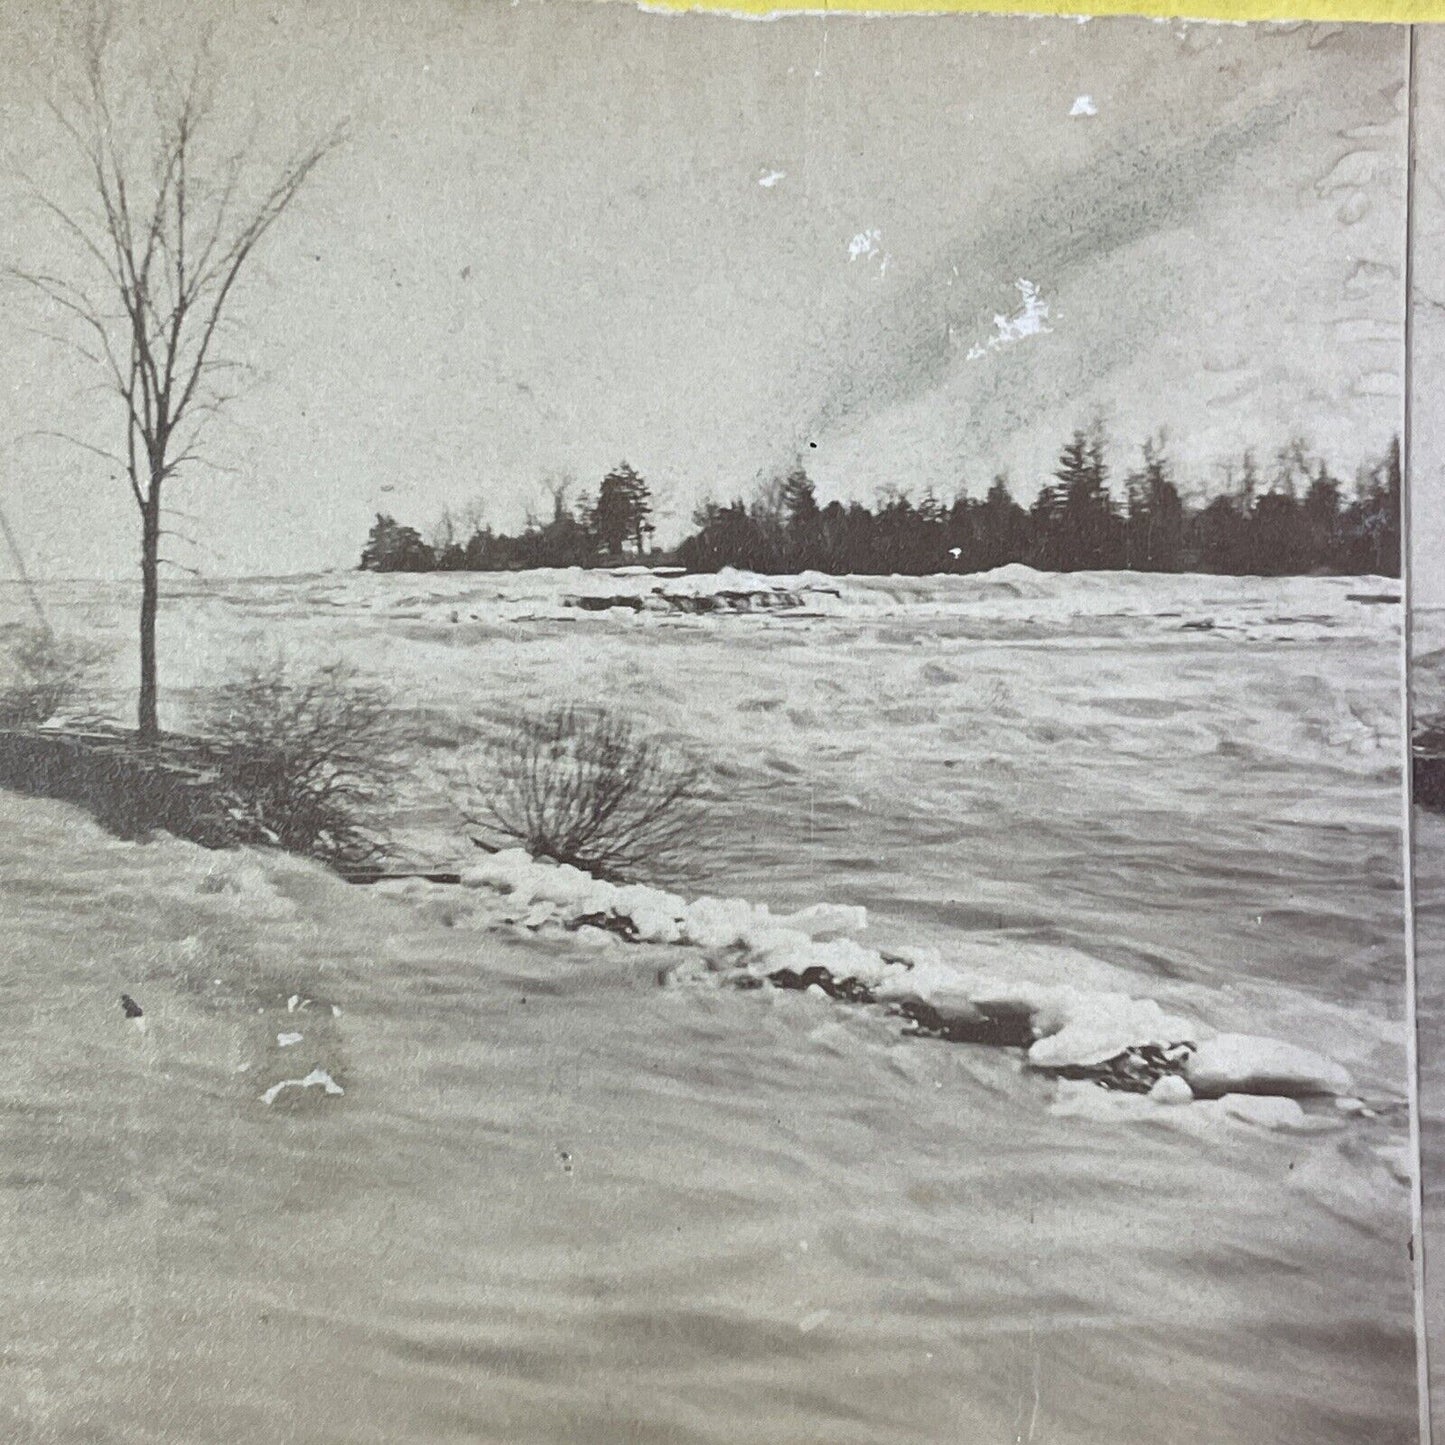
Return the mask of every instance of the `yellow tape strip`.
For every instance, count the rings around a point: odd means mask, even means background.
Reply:
[[[1181,12],[1181,0],[1062,0],[1062,4],[1043,0],[994,0],[990,3],[973,3],[969,0],[832,0],[779,5],[771,0],[647,0],[647,9],[728,13],[757,17],[782,16],[790,13],[921,14],[964,13],[1006,13],[1010,14],[1178,16]],[[1445,21],[1445,0],[1182,0],[1183,13],[1187,18],[1224,21],[1296,20],[1300,19],[1345,22],[1408,23]]]

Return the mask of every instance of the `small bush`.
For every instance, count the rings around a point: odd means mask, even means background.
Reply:
[[[516,715],[505,723],[500,735],[485,748],[483,771],[470,773],[461,812],[479,832],[477,846],[494,847],[499,841],[519,844],[532,854],[569,864],[611,881],[686,873],[702,839],[703,810],[696,794],[704,775],[697,763],[658,739],[644,735],[629,719],[603,710],[569,706]]]
[[[214,692],[199,727],[218,750],[219,784],[248,822],[281,847],[337,863],[362,863],[384,850],[384,841],[370,822],[399,770],[399,754],[406,738],[386,688],[362,680],[346,662],[329,662],[301,675],[293,673],[282,659],[250,663],[237,677]]]
[[[0,667],[0,728],[35,728],[61,715],[76,712],[90,697],[95,673],[105,655],[105,649],[96,644],[59,636],[44,627],[26,628],[8,650]]]

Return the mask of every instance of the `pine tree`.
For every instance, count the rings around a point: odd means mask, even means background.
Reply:
[[[1303,531],[1303,548],[1314,569],[1332,569],[1344,562],[1344,544],[1341,507],[1341,489],[1339,481],[1330,475],[1322,460],[1299,508]]]
[[[414,528],[400,525],[389,515],[378,513],[361,555],[359,569],[382,572],[403,571],[428,571],[434,568],[436,559],[433,551]]]
[[[1063,449],[1054,475],[1060,486],[1049,490],[1046,509],[1039,516],[1048,528],[1047,563],[1058,571],[1117,567],[1122,559],[1121,530],[1114,502],[1107,489],[1107,468],[1104,457],[1102,432],[1096,427],[1091,433],[1078,428]]]
[[[1170,467],[1162,435],[1145,442],[1142,448],[1142,467],[1126,478],[1127,509],[1126,562],[1130,568],[1147,571],[1177,571],[1181,567],[1183,548],[1184,512],[1182,501],[1170,475]]]
[[[1029,553],[1030,516],[1011,496],[1006,474],[1000,473],[995,476],[983,501],[976,510],[975,524],[978,541],[977,565],[983,569],[990,569],[1010,563],[1023,561]]]
[[[611,556],[622,553],[627,542],[632,542],[639,557],[645,549],[645,538],[652,531],[649,519],[652,510],[650,489],[640,475],[624,461],[603,479],[592,515],[592,530],[601,548]]]
[[[789,530],[797,530],[815,521],[820,513],[814,484],[803,467],[797,464],[784,479],[781,487],[780,502],[785,523]]]

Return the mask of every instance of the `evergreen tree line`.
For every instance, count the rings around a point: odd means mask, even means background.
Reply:
[[[1250,451],[1227,465],[1217,493],[1193,503],[1181,495],[1163,438],[1148,441],[1118,488],[1112,486],[1102,430],[1076,430],[1063,448],[1053,473],[1027,508],[1013,498],[1006,476],[998,475],[981,500],[961,495],[951,502],[892,490],[874,505],[818,501],[813,483],[801,466],[760,488],[753,499],[705,503],[694,515],[694,529],[673,552],[650,557],[705,572],[728,566],[763,572],[914,574],[982,571],[1017,561],[1047,571],[1097,570],[1192,571],[1242,575],[1285,575],[1318,572],[1399,576],[1402,478],[1399,439],[1346,483],[1298,440],[1276,453],[1266,471]],[[360,565],[377,570],[480,570],[596,564],[646,552],[652,501],[646,483],[625,464],[604,478],[596,500],[568,510],[558,490],[551,518],[510,537],[477,525],[465,539],[443,533],[431,543],[387,516],[378,518]]]
[[[546,521],[531,516],[520,534],[498,533],[478,518],[462,526],[446,511],[428,539],[386,513],[377,515],[358,564],[362,570],[419,572],[436,571],[489,571],[596,565],[621,558],[630,550],[638,557],[649,551],[653,532],[651,491],[644,479],[625,461],[603,479],[595,498],[583,497],[569,507],[567,483],[550,485],[552,510]]]

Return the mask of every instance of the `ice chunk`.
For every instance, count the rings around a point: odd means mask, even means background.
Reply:
[[[802,971],[797,961],[813,949],[814,941],[807,933],[788,927],[779,926],[771,919],[766,924],[749,930],[745,943],[753,960],[772,968],[789,967]]]
[[[727,948],[741,943],[755,922],[755,910],[751,904],[742,899],[719,899],[705,896],[694,901],[687,906],[682,933],[687,941],[704,948]]]
[[[630,919],[638,942],[668,944],[676,942],[682,937],[683,923],[688,907],[687,902],[677,895],[644,885],[625,885],[614,890],[610,908],[615,917]]]
[[[778,917],[776,921],[780,927],[796,930],[817,939],[860,933],[868,927],[867,909],[861,906],[843,905],[823,902],[806,907],[791,914]]]
[[[556,905],[549,901],[533,902],[517,921],[525,928],[535,930],[556,919],[557,913]]]
[[[1336,1062],[1302,1047],[1271,1038],[1231,1033],[1203,1042],[1185,1065],[1185,1076],[1197,1097],[1218,1097],[1230,1094],[1274,1095],[1295,1098],[1316,1095],[1348,1095],[1353,1091],[1349,1073]]]
[[[1289,1130],[1309,1127],[1306,1115],[1294,1098],[1248,1094],[1226,1093],[1219,1102],[1229,1117],[1270,1129]]]
[[[573,916],[606,911],[612,907],[616,892],[615,886],[567,864],[550,867],[534,863],[514,886],[514,892],[534,903],[547,902],[556,905],[563,914]]]
[[[926,949],[912,952],[913,966],[891,954],[874,988],[874,997],[881,1002],[894,1003],[929,1030],[939,1029],[982,1041],[1026,1044],[1035,1037],[1034,1018],[1048,990],[1036,986],[1002,987],[978,973],[944,961]]]
[[[1035,1019],[1035,1031],[1041,1036],[1029,1047],[1029,1065],[1040,1068],[1085,1067],[1100,1064],[1130,1049],[1152,1044],[1163,1048],[1189,1039],[1194,1029],[1186,1020],[1168,1014],[1153,1000],[1131,998],[1119,993],[1085,993],[1060,989],[1049,1007],[1040,1009]]]
[[[536,865],[531,857],[523,848],[511,848],[493,854],[482,863],[465,870],[460,875],[463,885],[471,887],[490,887],[505,891],[511,891],[517,888],[522,881],[529,878]]]
[[[576,930],[573,936],[577,942],[586,946],[599,949],[608,949],[614,946],[618,941],[617,936],[609,931],[589,925],[584,925]]]
[[[776,930],[771,937],[779,944],[749,958],[748,965],[751,972],[764,975],[786,969],[801,976],[810,969],[821,968],[836,982],[851,979],[873,988],[899,966],[888,964],[881,954],[851,939],[837,939],[824,942],[816,941],[792,930]]]
[[[1171,1105],[1192,1103],[1194,1098],[1193,1092],[1186,1080],[1178,1075],[1165,1074],[1158,1079],[1150,1090],[1148,1097],[1158,1103]]]
[[[681,935],[680,925],[669,911],[642,907],[625,916],[629,917],[638,942],[664,944],[676,943]]]

